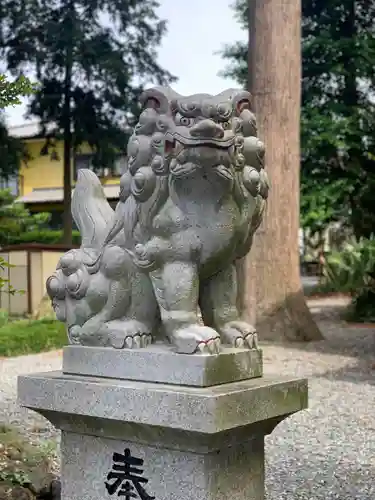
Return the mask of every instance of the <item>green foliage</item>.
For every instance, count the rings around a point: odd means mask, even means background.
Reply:
[[[367,277],[375,267],[375,239],[362,239],[357,242],[355,241],[349,243],[341,252],[333,252],[326,257],[326,261],[323,267],[323,276],[321,288],[326,290],[345,293],[349,293],[353,296],[360,290],[367,285]]]
[[[30,96],[36,90],[36,86],[30,82],[30,80],[21,75],[15,81],[9,82],[5,75],[0,74],[0,109],[10,106],[20,104],[20,97]]]
[[[158,18],[156,12],[157,2],[153,0],[141,0],[129,2],[108,0],[70,0],[66,2],[55,0],[42,4],[35,0],[3,0],[0,12],[0,54],[4,57],[8,70],[16,75],[21,74],[26,68],[35,70],[40,87],[33,97],[29,112],[41,118],[42,123],[56,123],[56,136],[64,136],[65,141],[72,139],[71,147],[74,152],[84,142],[88,142],[95,152],[94,163],[96,167],[111,166],[117,153],[124,150],[129,129],[138,113],[137,99],[145,84],[152,82],[160,84],[170,82],[175,78],[158,65],[156,51],[166,31],[166,23]],[[75,131],[71,138],[66,135],[71,130]]]
[[[227,67],[221,72],[221,76],[227,77],[236,80],[242,87],[246,88],[248,76],[248,46],[246,42],[239,42],[239,41],[232,44],[226,44],[221,53],[223,57],[228,63]],[[235,19],[240,25],[242,29],[248,31],[248,4],[247,0],[235,0],[232,5]]]
[[[56,450],[49,445],[49,447],[31,444],[30,439],[23,436],[14,428],[0,423],[0,499],[15,499],[48,498],[45,494],[46,486],[51,485],[51,481],[54,477],[51,473],[53,461],[56,457]]]
[[[18,237],[22,233],[33,232],[46,225],[50,217],[50,214],[44,213],[30,214],[29,210],[22,204],[15,201],[14,197],[9,190],[0,190],[0,246],[8,245]]]
[[[6,107],[15,105],[20,103],[20,96],[29,96],[35,91],[36,87],[28,79],[21,75],[16,81],[10,82],[4,75],[0,74],[0,178],[6,179],[10,176],[18,172],[21,162],[29,159],[25,146],[20,139],[12,137],[9,134],[1,111]]]
[[[0,481],[2,481],[17,485],[23,486],[31,483],[31,480],[28,474],[21,470],[14,470],[10,471],[4,470],[0,470]]]
[[[20,75],[27,69],[35,72],[40,87],[30,102],[29,113],[39,117],[44,128],[47,123],[55,125],[55,130],[47,134],[64,140],[64,239],[67,243],[71,241],[70,195],[72,182],[70,172],[72,156],[83,143],[89,143],[93,152],[92,166],[113,168],[117,155],[125,152],[128,137],[139,111],[138,98],[146,84],[151,82],[161,84],[170,82],[175,78],[158,65],[156,51],[166,30],[166,23],[158,18],[156,11],[159,3],[154,0],[135,0],[131,1],[111,0],[76,0],[41,2],[37,0],[2,0],[0,10],[0,54],[12,74]]]
[[[330,222],[344,218],[350,223],[357,237],[369,237],[375,230],[375,206],[373,199],[375,188],[375,102],[373,98],[375,87],[375,30],[373,20],[375,16],[375,0],[302,0],[302,66],[301,167],[301,217],[304,228],[308,225],[312,232],[319,231]],[[223,74],[233,78],[245,87],[247,79],[247,44],[238,42],[223,48],[222,55],[229,63]],[[248,29],[247,18],[247,0],[236,0],[233,5],[235,15],[244,29]]]
[[[6,324],[7,324],[9,320],[9,316],[8,311],[1,309],[0,310],[0,328]]]
[[[368,237],[375,231],[375,208],[370,201],[375,188],[375,164],[374,160],[375,142],[374,128],[375,124],[375,106],[372,96],[375,89],[375,32],[373,22],[375,11],[375,2],[366,0],[342,0],[318,1],[306,0],[302,2],[303,10],[303,26],[302,144],[302,176],[313,176],[318,182],[327,178],[333,183],[340,179],[342,195],[338,208],[347,206],[347,216],[357,237],[363,236]]]
[[[9,190],[0,190],[0,247],[14,243],[21,234],[31,234],[47,223],[50,217],[49,214],[41,213],[33,215],[20,203],[16,203],[14,198]],[[3,276],[6,269],[12,266],[0,256],[0,271],[2,275],[0,278],[0,289],[4,288],[7,292],[12,294],[17,293],[24,293],[24,290],[15,290],[10,283],[8,279]]]
[[[375,323],[375,268],[373,268],[372,272],[368,274],[363,285],[357,289],[352,298],[352,302],[347,312],[346,319],[350,321],[367,322]]]
[[[11,284],[9,279],[2,276],[0,278],[0,290],[4,288],[6,292],[12,295],[16,293],[24,294],[24,290],[16,290]],[[0,273],[2,274],[9,268],[13,267],[13,266],[9,264],[6,260],[1,257],[0,258]]]
[[[17,174],[22,161],[27,162],[30,158],[25,144],[18,138],[10,136],[3,118],[0,113],[0,178],[7,179],[12,175]]]
[[[6,178],[11,174],[17,172],[22,159],[26,158],[24,147],[20,141],[9,136],[1,115],[0,118],[0,176]],[[4,75],[0,75],[0,111],[7,106],[20,103],[19,96],[29,95],[33,90],[33,86],[28,80],[21,75],[16,82],[9,82]],[[19,228],[25,221],[25,214],[16,208],[17,214],[11,212],[9,205],[13,205],[13,199],[9,191],[0,191],[0,228],[2,222],[13,220],[20,214],[22,220],[18,226]],[[8,293],[16,294],[16,290],[10,284],[8,279],[0,276],[0,290],[6,286]],[[0,259],[0,270],[2,274],[9,265],[1,256]],[[17,224],[13,224],[13,229],[16,225]],[[1,237],[1,228],[0,230],[0,239]]]
[[[45,318],[38,320],[20,320],[9,322],[0,328],[0,356],[8,357],[48,351],[56,349],[60,349],[67,343],[67,339],[65,325],[53,319]]]
[[[341,179],[331,182],[327,179],[318,182],[314,178],[307,176],[301,186],[301,212],[300,223],[302,228],[310,230],[312,234],[322,231],[327,228],[328,224],[335,221],[344,220],[347,212],[345,205],[343,205],[344,198],[344,194],[346,187],[345,182]]]
[[[18,235],[16,235],[10,240],[9,244],[22,244],[31,243],[52,244],[61,244],[63,241],[63,234],[62,230],[57,230],[41,229],[32,231],[24,232]],[[72,243],[75,245],[79,245],[81,241],[80,235],[78,231],[73,231],[72,236]]]

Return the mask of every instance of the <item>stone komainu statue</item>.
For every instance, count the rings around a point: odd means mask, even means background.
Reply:
[[[201,94],[183,97],[167,87],[146,90],[142,97],[143,110],[128,144],[128,166],[120,181],[119,202],[115,211],[109,206],[98,178],[90,170],[80,170],[72,201],[72,215],[83,237],[80,249],[68,251],[60,260],[56,272],[47,280],[47,289],[58,319],[66,323],[70,343],[121,348],[141,348],[158,339],[171,343],[179,353],[218,352],[221,344],[249,348],[257,348],[256,332],[252,326],[240,320],[236,305],[237,292],[236,260],[245,256],[250,250],[254,234],[261,222],[269,189],[267,176],[264,170],[264,145],[258,140],[255,117],[250,108],[250,94],[244,91],[228,90],[216,96]]]

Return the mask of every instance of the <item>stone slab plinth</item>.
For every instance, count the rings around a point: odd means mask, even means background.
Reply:
[[[177,355],[168,349],[157,347],[134,351],[70,346],[64,349],[63,371],[20,376],[18,382],[18,400],[20,405],[39,412],[61,430],[61,468],[62,500],[104,500],[112,498],[147,500],[264,500],[264,438],[284,418],[307,407],[307,381],[302,379],[260,377],[262,366],[261,352],[256,350],[227,349],[218,355]]]
[[[100,347],[68,346],[64,348],[63,363],[63,373],[68,374],[110,378],[190,386],[205,387],[244,380],[262,376],[262,351],[258,349],[249,349],[249,350],[224,347],[221,353],[217,355],[208,354],[190,355],[176,354],[171,347],[156,344],[146,348],[133,350],[121,349],[117,350]]]
[[[264,439],[282,419],[307,407],[307,380],[280,378],[276,380],[265,377],[207,387],[197,387],[65,374],[61,372],[50,372],[19,377],[18,388],[19,403],[42,414],[62,431],[61,449],[62,457],[62,500],[102,500],[122,497],[143,500],[226,500],[230,497],[236,500],[264,500]]]

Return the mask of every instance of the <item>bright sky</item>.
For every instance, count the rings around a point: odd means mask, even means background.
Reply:
[[[216,94],[229,87],[237,86],[235,82],[219,77],[218,73],[223,67],[223,62],[220,56],[213,54],[222,48],[225,43],[246,39],[246,33],[242,31],[234,19],[231,8],[232,0],[160,0],[159,16],[168,21],[168,32],[159,51],[159,63],[180,79],[173,85],[177,92],[188,95],[199,92],[205,92]],[[21,105],[11,109],[7,112],[9,125],[18,125],[24,122],[25,105]]]

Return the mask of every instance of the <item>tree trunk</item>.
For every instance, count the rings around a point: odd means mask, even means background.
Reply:
[[[249,89],[254,99],[254,107],[258,122],[259,136],[266,146],[266,169],[270,178],[271,190],[263,223],[255,235],[253,248],[245,261],[239,264],[239,270],[243,272],[243,281],[240,286],[243,290],[243,315],[258,327],[260,339],[305,341],[322,339],[321,333],[314,321],[305,301],[300,278],[298,233],[299,229],[300,117],[301,71],[301,9],[300,0],[249,0]]]
[[[69,9],[67,15],[67,21],[68,27],[71,31],[71,43],[67,43],[65,58],[64,95],[63,118],[63,132],[64,140],[63,163],[63,194],[64,198],[63,203],[64,210],[63,215],[63,242],[68,245],[72,245],[72,227],[71,204],[72,178],[72,144],[71,115],[71,90],[72,80],[73,56],[74,2],[70,2]]]

